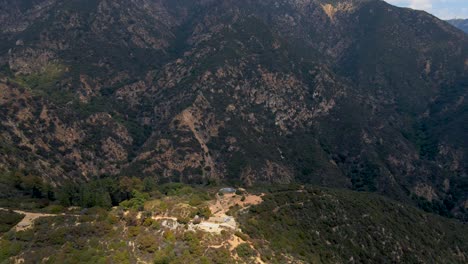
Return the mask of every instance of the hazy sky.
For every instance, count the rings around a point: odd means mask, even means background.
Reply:
[[[442,19],[457,18],[468,18],[468,0],[384,0],[396,6],[408,7],[419,10],[424,10]]]

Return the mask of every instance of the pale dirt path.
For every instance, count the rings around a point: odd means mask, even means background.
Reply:
[[[235,259],[239,260],[239,257],[235,251],[234,251],[240,244],[245,243],[249,244],[249,246],[258,254],[255,256],[255,260],[257,264],[266,264],[260,257],[260,253],[258,252],[250,241],[245,241],[236,235],[232,235],[230,239],[225,241],[218,245],[214,245],[207,247],[217,249],[227,246],[229,250]]]
[[[11,210],[13,212],[24,215],[24,217],[17,225],[13,227],[17,232],[19,231],[23,231],[32,228],[34,225],[34,221],[39,218],[43,217],[47,217],[66,216],[64,215],[71,216],[77,216],[77,215],[61,213],[63,214],[54,214],[38,213],[28,212],[20,210]],[[0,210],[9,211],[11,209],[1,208],[0,209]]]
[[[262,196],[265,194],[258,195],[248,194],[243,195],[246,199],[242,202],[242,195],[227,194],[220,196],[216,193],[216,201],[208,206],[215,217],[226,217],[227,212],[231,206],[239,205],[241,208],[245,208],[249,206],[254,205],[260,204],[263,200]]]
[[[210,218],[206,224],[210,223],[213,227],[217,224],[212,222],[219,222],[219,219],[223,219],[230,218],[234,223],[226,224],[228,223],[218,224],[224,226],[234,228],[232,229],[237,230],[241,231],[237,228],[237,223],[233,217],[228,216],[226,214],[231,206],[239,205],[242,208],[246,208],[250,206],[260,204],[263,200],[262,196],[265,194],[258,195],[248,194],[243,195],[245,197],[245,201],[241,201],[242,195],[228,194],[222,196],[216,195],[216,201],[209,206],[214,216]],[[260,257],[260,253],[256,250],[251,241],[244,241],[239,237],[234,234],[229,239],[218,245],[213,245],[209,248],[220,248],[226,246],[236,259],[240,259],[237,255],[234,250],[238,246],[243,243],[247,243],[257,254],[255,257],[255,262],[259,264],[265,264]],[[212,232],[220,232],[220,230],[215,228],[211,229],[211,233]]]
[[[42,217],[59,216],[55,214],[35,213],[18,210],[11,210],[14,212],[20,214],[25,215],[23,219],[15,226],[13,228],[17,231],[23,231],[33,227],[34,221],[39,218]],[[8,211],[10,210],[4,208],[0,208],[0,210],[3,210]]]
[[[241,201],[242,196],[231,194],[227,194],[223,196],[216,195],[216,200],[210,203],[209,206],[210,209],[213,214],[213,216],[206,220],[201,221],[198,225],[190,224],[191,228],[207,232],[212,233],[220,234],[222,230],[238,230],[238,226],[235,218],[226,214],[230,207],[237,204],[243,208],[245,208],[251,205],[259,204],[263,201],[261,196],[257,195],[252,195],[248,194],[244,195],[246,200]],[[165,215],[160,215],[150,217],[154,220],[169,220],[177,222],[178,218]],[[141,212],[136,216],[139,220],[141,217]],[[125,212],[126,215],[129,212]]]
[[[152,216],[151,219],[156,220],[170,220],[177,221],[177,218],[176,217],[160,216]]]
[[[194,224],[190,223],[189,226],[191,228],[207,232],[212,233],[220,234],[222,230],[229,229],[234,229],[233,227],[225,223],[215,223],[208,220],[209,221],[202,221],[198,224]],[[166,220],[177,222],[178,219],[176,217],[160,216],[152,216],[151,219],[156,220],[168,221]]]
[[[228,216],[227,213],[231,207],[237,205],[242,208],[246,208],[252,205],[260,204],[263,201],[262,196],[264,195],[254,195],[250,194],[240,195],[230,194],[226,194],[222,196],[216,194],[216,201],[215,201],[208,205],[213,215],[205,222],[218,224],[223,227],[225,227],[236,230],[238,229],[238,224],[233,216]],[[244,201],[242,201],[242,197],[245,197]]]

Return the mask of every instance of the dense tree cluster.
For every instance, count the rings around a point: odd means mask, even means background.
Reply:
[[[10,199],[17,198],[24,198],[39,199],[46,205],[50,203],[58,203],[64,207],[75,206],[89,208],[97,206],[104,208],[108,208],[119,205],[126,200],[125,206],[137,209],[142,209],[144,202],[152,192],[158,192],[156,182],[154,178],[121,177],[120,179],[109,178],[95,179],[88,182],[69,182],[55,186],[43,181],[39,176],[18,172],[4,172],[0,178],[0,190],[4,197],[0,193],[0,198],[6,198]],[[170,187],[165,187],[165,190],[170,189]]]

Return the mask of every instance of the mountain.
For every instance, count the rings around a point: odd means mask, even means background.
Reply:
[[[446,21],[448,22],[454,26],[462,30],[467,33],[468,33],[468,19],[451,19]]]
[[[468,36],[427,13],[398,8],[378,0],[262,0],[69,0],[0,1],[0,169],[6,172],[15,171],[26,176],[34,175],[53,186],[60,186],[70,181],[78,183],[96,178],[129,176],[148,177],[159,183],[177,181],[187,183],[227,183],[250,186],[262,183],[304,183],[379,193],[400,201],[419,205],[429,211],[466,220],[468,199],[467,139]]]

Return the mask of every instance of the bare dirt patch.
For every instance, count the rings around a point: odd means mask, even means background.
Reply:
[[[245,208],[249,206],[254,205],[260,204],[263,200],[262,198],[263,194],[259,195],[249,194],[242,195],[230,194],[226,194],[222,196],[216,194],[216,201],[212,203],[209,207],[211,211],[215,217],[222,217],[226,216],[227,211],[233,206],[237,205],[241,207],[241,208]]]

